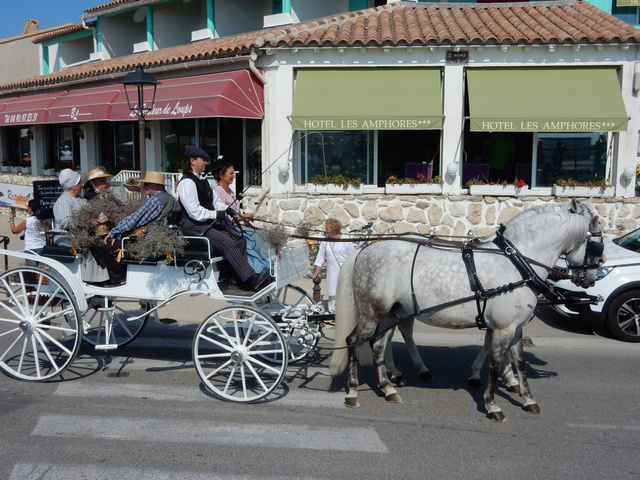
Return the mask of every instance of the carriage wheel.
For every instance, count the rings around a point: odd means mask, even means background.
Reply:
[[[244,306],[229,306],[216,311],[199,326],[194,339],[193,356],[196,369],[203,383],[217,396],[223,399],[236,402],[255,402],[272,392],[279,384],[285,374],[288,362],[287,341],[271,317],[253,308]],[[275,364],[267,363],[260,357],[266,354],[273,355],[281,359],[281,363]]]
[[[19,267],[0,274],[0,367],[7,375],[19,379],[33,381],[43,381],[62,374],[75,358],[81,342],[81,330],[78,311],[72,296],[68,291],[56,278],[43,269],[32,267]]]
[[[295,285],[287,285],[264,298],[265,302],[259,304],[261,310],[272,316],[283,333],[289,345],[290,356],[288,362],[293,363],[300,361],[310,353],[317,344],[321,335],[319,323],[310,324],[303,312],[305,306],[309,306],[315,303],[304,289]],[[263,355],[265,359],[272,362],[281,361],[273,355]]]
[[[145,326],[149,318],[148,314],[134,320],[127,320],[132,317],[137,317],[149,311],[151,307],[148,301],[124,298],[93,297],[89,302],[89,307],[83,316],[83,340],[92,345],[107,347],[111,349],[126,345],[135,339]]]

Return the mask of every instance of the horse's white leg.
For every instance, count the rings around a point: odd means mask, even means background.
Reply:
[[[484,343],[480,351],[471,366],[472,376],[467,380],[473,388],[482,388],[484,385],[480,377],[480,372],[484,364],[485,360],[491,349],[491,345],[492,339],[491,330],[486,330],[485,336]]]
[[[483,396],[484,401],[488,416],[491,420],[499,422],[505,421],[505,415],[495,402],[494,394],[497,383],[507,351],[512,344],[515,332],[511,331],[492,331],[491,353],[489,367],[489,372],[487,384]]]
[[[516,366],[520,383],[519,393],[524,399],[523,409],[527,412],[537,414],[541,411],[536,401],[532,397],[526,376],[526,365],[521,334],[520,337],[516,343],[511,346],[510,351]]]
[[[398,386],[402,385],[403,381],[403,377],[401,372],[396,368],[394,361],[391,341],[389,341],[386,346],[384,354],[384,361],[387,372],[390,374],[390,379],[392,383]]]
[[[472,374],[468,380],[471,386],[478,389],[483,387],[484,385],[480,377],[480,372],[485,360],[491,349],[492,336],[490,330],[486,331],[484,343],[478,355],[472,364],[471,368]],[[512,358],[510,352],[507,350],[502,369],[502,375],[506,382],[507,390],[513,393],[519,393],[519,383],[513,372],[512,365]]]
[[[358,356],[362,345],[358,343],[365,339],[367,339],[373,336],[377,325],[376,322],[367,322],[366,318],[361,313],[358,322],[355,328],[346,338],[346,343],[348,346],[348,370],[347,393],[345,400],[345,406],[352,408],[358,408],[360,405],[357,396],[357,389],[359,385],[358,372]]]
[[[399,323],[398,328],[402,335],[406,346],[412,360],[413,365],[418,371],[419,378],[423,380],[430,380],[434,378],[431,373],[424,363],[419,353],[413,337],[414,320],[413,319],[405,321]],[[400,376],[400,383],[395,382],[399,386],[402,382],[402,376]]]
[[[379,386],[383,392],[387,401],[393,403],[400,403],[401,399],[388,377],[385,362],[386,351],[390,349],[390,340],[394,330],[393,328],[384,334],[381,338],[375,340],[371,344],[374,362],[376,366],[378,377],[378,382]]]

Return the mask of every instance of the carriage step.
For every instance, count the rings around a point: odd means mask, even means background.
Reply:
[[[95,345],[95,350],[101,350],[105,351],[110,350],[114,350],[118,348],[118,344],[101,344],[99,345]]]

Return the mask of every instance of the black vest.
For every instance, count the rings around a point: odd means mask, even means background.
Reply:
[[[204,180],[196,176],[192,171],[184,174],[180,182],[191,180],[195,183],[199,203],[204,208],[208,210],[214,210],[213,201],[213,190],[207,179]],[[182,218],[190,218],[186,210],[181,203],[182,211]],[[197,222],[191,218],[191,222],[198,224],[208,224],[212,221],[201,222]]]

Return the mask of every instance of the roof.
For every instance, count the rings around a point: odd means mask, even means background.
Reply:
[[[45,29],[36,31],[22,34],[16,36],[5,38],[0,40],[0,44],[3,43],[7,43],[12,41],[19,40],[40,35],[44,33],[54,33],[58,31],[63,30],[69,27],[74,25],[73,23],[69,23],[59,26],[52,27]]]
[[[354,46],[416,46],[502,44],[510,45],[640,43],[640,31],[585,1],[556,1],[503,4],[468,4],[397,2],[379,7],[326,17],[298,24],[225,37],[143,53],[129,55],[108,60],[88,63],[53,73],[0,86],[0,93],[18,89],[46,86],[58,86],[67,82],[105,78],[110,75],[121,74],[133,70],[138,63],[149,69],[228,57],[247,55],[255,48],[282,48]],[[127,0],[116,0],[105,5],[127,3]]]
[[[42,34],[43,32],[36,32],[41,34],[41,35],[35,38],[32,42],[37,44],[56,37],[62,37],[69,34],[81,31],[86,30],[82,24],[68,24],[62,27],[58,27],[59,29]],[[91,22],[87,22],[86,25],[89,27],[93,27],[96,22],[95,21]]]

